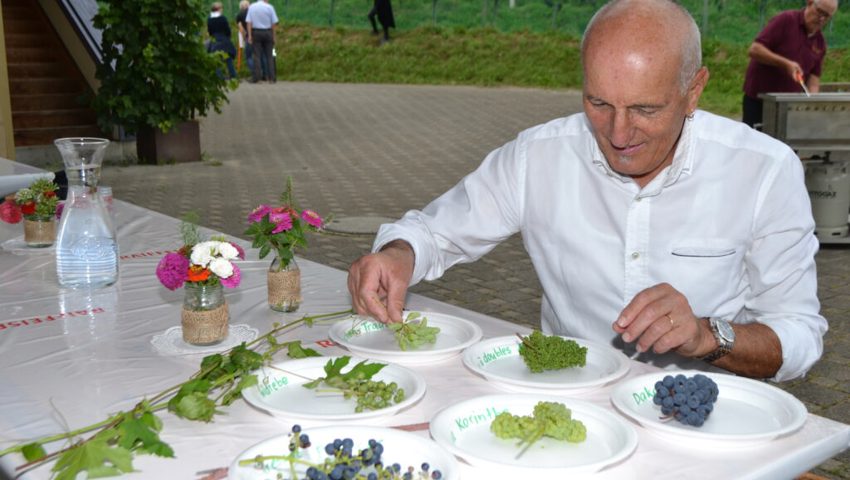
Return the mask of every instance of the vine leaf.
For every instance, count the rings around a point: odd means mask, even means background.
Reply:
[[[100,478],[108,476],[115,476],[133,471],[131,451],[121,446],[110,446],[108,436],[98,435],[89,441],[78,445],[64,453],[51,470],[58,473],[55,480],[74,480],[80,472],[87,472],[88,478]]]
[[[25,445],[21,448],[21,452],[27,461],[31,462],[39,460],[47,455],[45,450],[43,446],[39,443],[32,443]]]
[[[164,457],[174,457],[174,453],[170,446],[160,440],[158,433],[162,427],[162,422],[155,415],[150,412],[145,412],[137,418],[132,412],[124,414],[124,420],[119,424],[120,439],[118,443],[119,446],[129,450],[135,450],[142,453],[148,453]]]

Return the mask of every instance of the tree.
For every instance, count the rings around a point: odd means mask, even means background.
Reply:
[[[150,127],[166,133],[180,123],[206,115],[212,108],[218,113],[227,98],[228,82],[215,72],[223,67],[220,54],[212,55],[205,50],[202,33],[206,27],[207,2],[203,0],[137,0],[133,1],[110,0],[98,2],[99,9],[94,18],[94,25],[102,31],[103,63],[98,66],[96,76],[102,82],[92,105],[98,114],[98,124],[106,131],[110,131],[116,126],[122,126],[129,132],[137,133],[140,128]]]

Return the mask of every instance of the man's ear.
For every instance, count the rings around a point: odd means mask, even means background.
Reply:
[[[692,81],[687,94],[688,96],[688,112],[694,112],[697,108],[699,99],[709,79],[710,75],[707,67],[704,66],[700,68]]]

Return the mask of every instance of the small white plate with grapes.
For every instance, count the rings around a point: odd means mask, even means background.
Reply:
[[[500,473],[499,478],[562,478],[568,475],[593,473],[628,458],[637,447],[638,438],[634,428],[617,414],[591,403],[560,396],[533,394],[503,394],[478,397],[455,404],[440,411],[431,421],[430,434],[437,443],[475,467]]]
[[[264,367],[257,372],[258,384],[243,390],[243,396],[248,403],[275,416],[289,419],[331,422],[352,421],[392,415],[413,405],[425,395],[426,382],[420,374],[401,366],[345,356],[335,357],[315,357],[285,361]],[[378,365],[386,365],[379,369]]]
[[[463,363],[471,370],[504,390],[519,392],[558,394],[575,394],[597,389],[609,384],[625,376],[629,370],[629,359],[621,352],[609,346],[581,339],[566,337],[554,337],[568,342],[542,342],[548,349],[559,348],[558,352],[549,352],[554,358],[561,360],[567,358],[576,347],[586,349],[582,355],[585,364],[556,369],[541,369],[540,364],[546,364],[544,357],[539,360],[529,359],[538,371],[534,372],[521,354],[520,347],[522,342],[518,336],[505,336],[482,341],[466,350],[463,356]],[[524,338],[549,338],[536,331],[533,335]],[[533,346],[524,348],[524,353],[536,352]],[[546,365],[554,368],[558,365]]]
[[[355,354],[363,357],[398,363],[415,365],[432,363],[446,360],[460,354],[463,350],[479,341],[482,336],[482,329],[473,322],[458,317],[432,312],[411,312],[405,311],[403,315],[404,321],[420,325],[423,319],[428,329],[435,327],[440,330],[432,337],[433,343],[421,340],[403,346],[392,327],[366,317],[354,316],[336,323],[329,330],[329,336],[333,341]]]
[[[691,371],[660,371],[630,379],[617,385],[611,396],[612,403],[623,414],[639,423],[646,429],[684,445],[718,448],[738,448],[752,444],[759,444],[794,432],[802,427],[807,417],[807,411],[802,402],[786,392],[764,382],[727,374]],[[697,382],[699,376],[708,378],[716,387],[702,381]],[[656,385],[665,387],[659,396],[656,392]],[[682,396],[671,402],[676,393]],[[656,395],[662,404],[655,404]],[[664,381],[668,375],[673,381]],[[670,397],[665,406],[664,397]],[[694,381],[690,386],[688,380]]]
[[[327,478],[308,471],[309,468],[320,469],[328,476],[336,467],[341,475],[347,467],[352,474],[354,461],[360,461],[361,469],[357,471],[358,478],[368,478],[369,473],[378,473],[374,464],[377,458],[387,471],[397,465],[398,471],[390,476],[379,476],[383,478],[402,479],[409,468],[413,469],[415,479],[421,478],[451,480],[459,480],[459,466],[456,459],[433,441],[419,435],[397,429],[353,425],[322,427],[302,430],[296,426],[292,427],[299,432],[273,437],[254,445],[243,452],[232,462],[228,470],[228,478],[232,480],[265,480],[272,479],[291,480],[307,478]],[[302,435],[307,435],[306,443],[302,442]],[[290,444],[296,448],[290,455]]]

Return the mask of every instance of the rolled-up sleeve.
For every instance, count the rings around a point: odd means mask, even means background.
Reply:
[[[750,278],[751,296],[746,303],[748,320],[762,323],[770,327],[777,335],[781,343],[783,363],[773,380],[784,381],[804,375],[823,354],[823,336],[827,329],[827,322],[819,313],[815,256],[819,244],[813,233],[815,227],[808,196],[803,179],[803,170],[799,160],[790,153],[770,173],[763,183],[755,213],[753,243],[746,260]]]

